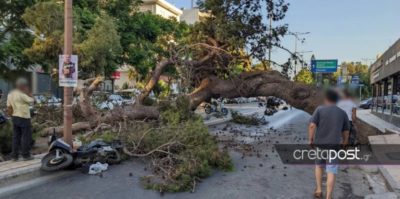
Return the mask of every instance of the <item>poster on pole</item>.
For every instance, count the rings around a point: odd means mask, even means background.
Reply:
[[[59,55],[59,86],[62,87],[77,87],[78,81],[78,56],[76,55]]]

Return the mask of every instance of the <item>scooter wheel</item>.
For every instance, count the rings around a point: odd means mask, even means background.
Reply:
[[[71,154],[63,152],[62,157],[62,159],[55,161],[54,161],[56,158],[56,153],[55,151],[51,151],[51,152],[43,157],[41,163],[41,170],[46,171],[50,171],[48,172],[64,169],[71,165],[73,162],[73,157]]]
[[[114,152],[108,155],[107,154],[106,161],[109,164],[117,164],[121,163],[121,156],[119,152],[118,151],[114,151]]]

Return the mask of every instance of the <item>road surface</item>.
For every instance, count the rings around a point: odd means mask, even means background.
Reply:
[[[307,125],[310,115],[298,110],[279,111],[276,115],[267,118],[269,125],[253,127],[228,123],[210,128],[212,134],[217,135],[222,145],[228,145],[236,170],[232,172],[226,172],[215,171],[212,177],[205,179],[197,187],[195,193],[161,194],[150,190],[146,190],[140,185],[139,177],[149,174],[145,169],[145,163],[137,159],[125,162],[117,166],[111,166],[108,171],[104,173],[102,177],[88,175],[76,172],[68,176],[8,197],[12,199],[45,199],[49,198],[82,199],[106,199],[110,198],[133,199],[156,199],[160,198],[173,199],[278,199],[303,199],[312,198],[312,193],[314,189],[314,183],[313,166],[293,166],[283,165],[273,148],[273,143],[281,143],[306,142],[307,130]],[[352,199],[362,198],[366,195],[372,193],[371,187],[366,179],[366,173],[358,168],[342,168],[340,172],[335,190],[335,198]]]

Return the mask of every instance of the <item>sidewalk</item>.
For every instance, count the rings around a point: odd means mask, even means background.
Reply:
[[[392,134],[378,135],[368,136],[369,143],[372,145],[377,144],[400,144],[400,129],[391,123],[387,122],[371,113],[370,110],[357,110],[357,117],[362,121],[381,131],[381,133],[396,133]],[[400,193],[400,166],[396,165],[390,166],[379,166],[379,170],[384,177],[387,182],[389,187],[395,192]]]
[[[379,166],[379,170],[382,174],[386,180],[390,188],[394,191],[398,193],[400,193],[400,166],[398,165],[392,165],[390,166]],[[385,135],[369,136],[369,140],[371,145],[378,144],[400,144],[400,135],[398,134],[391,134],[389,135]],[[373,146],[372,149],[373,151]]]
[[[373,114],[372,114],[370,110],[357,110],[357,118],[366,123],[376,128],[383,133],[387,132],[387,130],[393,132],[400,133],[400,128],[384,120]]]

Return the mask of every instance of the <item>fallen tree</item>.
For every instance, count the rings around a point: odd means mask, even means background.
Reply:
[[[202,80],[199,86],[191,93],[185,96],[190,102],[189,106],[191,110],[195,110],[199,104],[212,98],[227,98],[248,97],[271,96],[279,97],[296,108],[301,109],[311,114],[321,103],[323,98],[321,91],[312,86],[297,82],[291,81],[276,71],[256,71],[254,72],[245,72],[232,79],[220,79],[214,76]],[[140,103],[143,100],[140,100],[132,106],[118,107],[112,110],[105,112],[99,110],[92,105],[90,97],[101,82],[103,78],[99,77],[87,81],[82,88],[77,89],[76,92],[79,96],[79,101],[78,106],[85,121],[81,121],[74,123],[72,128],[74,132],[87,131],[95,128],[101,124],[111,124],[125,120],[133,120],[156,119],[160,116],[159,107],[155,106],[145,106]],[[44,131],[50,132],[55,128],[57,133],[62,133],[62,126],[59,127],[50,127]],[[138,96],[144,99],[145,95]]]
[[[322,100],[322,93],[315,87],[301,83],[291,81],[285,77],[280,73],[276,71],[257,71],[253,72],[245,72],[234,78],[225,80],[215,77],[210,77],[203,80],[198,88],[188,96],[190,100],[192,109],[194,109],[202,102],[208,100],[213,97],[216,98],[220,97],[225,98],[250,97],[269,96],[273,96],[281,98],[294,107],[304,110],[309,113],[313,112],[317,106],[321,104]]]
[[[78,103],[73,105],[80,110],[81,116],[84,120],[72,124],[72,129],[73,133],[85,131],[90,131],[102,124],[109,124],[111,125],[120,121],[127,120],[157,119],[159,116],[159,111],[157,107],[140,105],[142,104],[137,103],[132,106],[121,107],[117,107],[114,109],[106,112],[98,110],[97,108],[92,105],[91,97],[93,93],[103,81],[105,79],[102,77],[98,77],[84,81],[83,85],[75,90],[75,95],[78,95],[79,97]],[[63,130],[62,126],[53,126],[45,129],[43,135],[46,135],[46,133],[51,133],[54,131],[58,134],[62,134]]]

